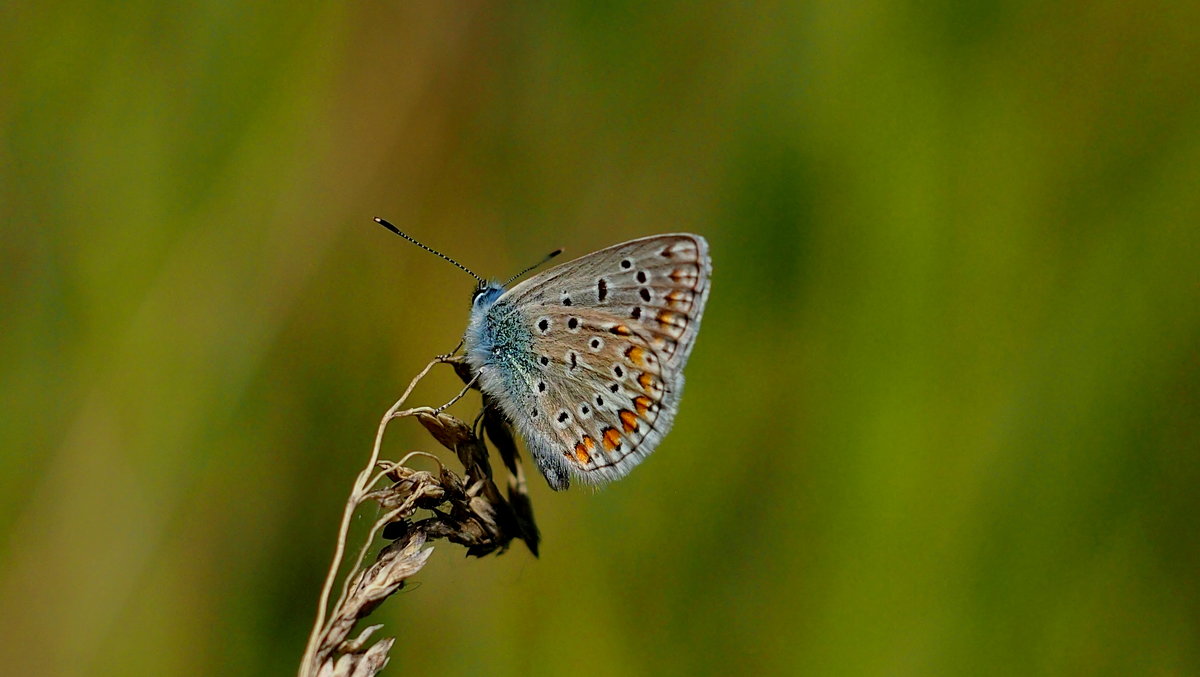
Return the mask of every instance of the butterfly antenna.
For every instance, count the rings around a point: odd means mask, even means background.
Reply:
[[[387,221],[376,216],[373,220],[395,234],[405,239],[423,249],[451,263],[477,280],[481,286],[486,286],[486,281],[469,269],[457,261],[425,245],[404,233]]]
[[[549,261],[563,252],[563,249],[559,248],[551,252],[540,261],[517,274],[513,276],[503,283],[503,286],[507,286],[508,284]]]

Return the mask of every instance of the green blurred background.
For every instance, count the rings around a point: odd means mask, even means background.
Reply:
[[[301,655],[343,500],[383,413],[428,358],[453,346],[464,327],[472,280],[372,224],[378,214],[489,276],[506,276],[559,245],[575,256],[641,234],[685,230],[708,237],[715,282],[676,427],[657,453],[626,480],[600,492],[531,490],[545,541],[540,560],[518,546],[499,558],[465,560],[459,547],[441,545],[414,585],[376,615],[399,640],[389,674],[596,675],[700,674],[927,675],[1200,674],[1200,4],[1190,3],[867,2],[738,6],[684,3],[306,3],[5,3],[0,14],[0,659],[8,675],[131,675],[291,674]],[[416,425],[396,426],[384,450],[391,457],[433,444]],[[436,405],[458,388],[448,370],[423,383],[414,401]]]

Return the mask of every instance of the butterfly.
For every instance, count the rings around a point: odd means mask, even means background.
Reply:
[[[653,235],[613,245],[539,273],[507,290],[504,283],[487,282],[450,258],[416,242],[383,220],[375,221],[463,269],[478,280],[463,341],[466,360],[483,393],[494,401],[522,436],[531,455],[551,488],[564,491],[572,479],[597,486],[624,477],[656,448],[673,425],[684,383],[683,370],[693,347],[708,296],[711,267],[707,243],[702,236],[684,233]]]

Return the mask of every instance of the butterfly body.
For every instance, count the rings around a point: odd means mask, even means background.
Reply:
[[[621,478],[655,449],[672,424],[683,385],[682,369],[688,359],[707,298],[711,267],[704,238],[689,233],[646,237],[619,244],[552,268],[507,290],[497,282],[477,287],[464,340],[466,358],[483,391],[495,401],[524,438],[533,458],[552,489],[566,489],[571,477],[594,485]]]

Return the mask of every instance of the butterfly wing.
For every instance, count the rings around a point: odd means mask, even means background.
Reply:
[[[532,405],[507,408],[551,487],[565,488],[568,474],[593,485],[621,478],[656,448],[671,426],[684,382],[682,371],[692,348],[706,302],[711,265],[704,238],[690,234],[656,235],[623,243],[558,266],[524,282],[503,295],[496,304],[516,312],[531,330],[530,350],[535,363],[523,376],[529,391],[535,394]]]
[[[665,368],[677,370],[682,368],[690,354],[707,298],[711,264],[705,239],[692,234],[666,234],[631,240],[590,254],[560,265],[517,285],[501,298],[523,308],[538,306],[588,307],[607,310],[617,318],[626,318],[628,326],[639,326],[655,340],[657,350],[667,358]]]

